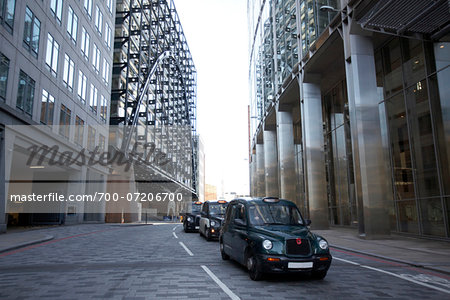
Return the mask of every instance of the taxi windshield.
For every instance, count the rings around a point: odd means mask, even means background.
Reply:
[[[226,209],[227,205],[227,203],[210,203],[209,208],[210,214],[215,215],[221,215],[225,214]]]
[[[250,223],[257,226],[270,225],[304,225],[304,223],[300,213],[295,206],[279,204],[255,204],[250,206],[249,207],[249,215]]]
[[[199,213],[201,209],[201,204],[192,204],[192,213]]]

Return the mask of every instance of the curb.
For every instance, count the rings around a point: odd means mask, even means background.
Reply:
[[[381,255],[368,252],[340,246],[330,244],[330,247],[351,252],[357,253],[369,256],[375,257],[386,260],[411,266],[419,268],[421,268],[444,274],[450,275],[450,271],[443,270],[430,267],[424,265],[409,261],[388,257]]]
[[[8,252],[14,250],[25,247],[33,245],[38,244],[49,241],[54,239],[54,236],[50,235],[48,235],[43,238],[17,244],[13,246],[6,248],[2,248],[0,249],[0,253]]]
[[[145,226],[154,225],[150,223],[148,224],[142,223],[144,224],[136,223],[137,224],[130,223],[132,224],[128,223],[124,223],[126,224],[111,224],[110,226],[128,227],[142,226]]]

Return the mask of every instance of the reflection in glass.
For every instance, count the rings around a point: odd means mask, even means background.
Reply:
[[[391,148],[394,172],[395,199],[400,200],[407,199],[411,199],[415,197],[414,189],[412,169],[410,145],[407,124],[405,106],[403,96],[403,92],[386,101],[386,106],[388,118],[389,129],[391,144]]]
[[[418,220],[415,200],[410,200],[408,201],[398,201],[397,204],[398,210],[399,228],[401,232],[406,232],[418,234],[419,233]]]
[[[445,229],[444,224],[442,203],[440,197],[436,198],[421,199],[420,203],[421,209],[421,216],[422,222],[423,234],[428,235],[441,236],[445,236]]]
[[[428,99],[428,90],[426,81],[420,81],[410,88],[406,90],[406,98],[408,109],[408,116],[410,124],[410,133],[412,141],[412,145],[414,150],[414,160],[415,172],[419,197],[437,196],[440,194],[437,169],[437,165],[435,151],[431,118]]]

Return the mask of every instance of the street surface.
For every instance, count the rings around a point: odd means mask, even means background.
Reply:
[[[303,276],[268,276],[258,283],[249,279],[246,269],[231,261],[222,261],[216,241],[208,242],[197,233],[183,233],[181,224],[134,225],[90,224],[41,229],[55,236],[54,240],[0,254],[0,299],[85,299],[89,298],[102,299],[286,299],[348,299],[385,298],[392,297],[398,299],[450,299],[450,276],[332,248],[333,262],[325,280],[312,280]]]

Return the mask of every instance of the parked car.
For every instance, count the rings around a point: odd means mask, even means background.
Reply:
[[[220,229],[228,203],[227,201],[223,200],[216,201],[207,201],[203,203],[201,212],[201,216],[199,226],[199,233],[205,237],[209,241],[215,238],[216,239],[219,237]]]
[[[267,198],[254,198],[236,199],[231,201],[227,209],[219,240],[222,259],[226,260],[231,258],[247,267],[251,280],[260,280],[265,273],[295,273],[299,272],[310,273],[314,278],[323,279],[326,275],[332,260],[327,241],[322,237],[309,231],[310,220],[304,220],[296,205],[290,201],[269,197]]]
[[[199,228],[200,214],[202,202],[198,201],[194,202],[192,202],[192,206],[191,212],[184,214],[183,219],[183,223],[184,231],[187,232],[197,232]]]

